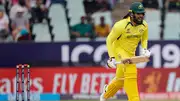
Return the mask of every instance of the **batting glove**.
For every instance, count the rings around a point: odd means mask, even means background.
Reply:
[[[114,57],[110,58],[107,62],[107,66],[110,68],[116,68],[116,61]]]
[[[146,49],[142,49],[141,55],[144,56],[150,57],[151,53],[150,51]]]

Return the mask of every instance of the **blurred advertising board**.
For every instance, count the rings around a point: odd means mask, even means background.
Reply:
[[[104,85],[110,81],[114,76],[114,74],[115,70],[112,69],[108,70],[104,68],[95,68],[91,67],[87,68],[71,68],[65,67],[67,68],[31,68],[31,72],[30,70],[31,76],[31,91],[34,92],[43,93],[48,92],[64,94],[72,94],[77,93],[77,94],[81,93],[88,94],[99,94],[102,90]],[[15,68],[6,68],[2,69],[1,67],[0,72],[0,81],[1,79],[0,86],[0,92],[5,93],[9,93],[16,92],[16,76]],[[28,71],[25,71],[25,84],[27,83],[26,72]]]
[[[0,67],[11,67],[16,65],[20,63],[27,63],[36,66],[65,66],[63,65],[70,66],[99,66],[103,66],[105,65],[108,58],[106,46],[105,42],[89,41],[91,42],[73,42],[51,43],[18,43],[0,44],[1,49],[0,50]],[[139,64],[138,65],[139,68],[151,67],[156,68],[164,68],[162,67],[169,68],[175,68],[180,66],[180,41],[149,41],[149,48],[152,54],[151,59],[151,61],[147,63]],[[138,46],[136,54],[138,55],[140,52],[140,50]]]
[[[84,67],[78,68],[79,67],[52,68],[53,67],[40,68],[36,67],[38,68],[32,68],[31,71],[31,92],[36,93],[48,93],[64,95],[72,95],[72,98],[76,99],[87,98],[87,99],[98,98],[103,89],[104,85],[111,81],[115,74],[115,69],[108,69],[101,67],[88,67],[82,68]],[[180,98],[178,98],[180,95],[180,68],[168,69],[160,68],[162,69],[146,68],[144,69],[138,69],[139,72],[138,79],[139,90],[142,98],[146,99],[146,98],[150,99],[151,97],[152,99],[156,96],[162,94],[161,100],[162,98],[163,100],[164,95],[168,96],[169,99],[171,97],[180,99]],[[0,94],[13,93],[17,92],[16,91],[15,69],[13,68],[1,68],[0,71]],[[119,90],[116,95],[125,95],[125,94],[124,90]],[[25,84],[27,83],[26,79],[27,79],[25,74]],[[26,75],[26,70],[25,73]]]
[[[143,92],[148,93],[165,92],[180,92],[180,69],[157,69],[148,68],[144,69],[140,69],[140,81],[139,81],[141,85],[140,91]]]
[[[143,69],[139,69],[140,73],[139,71],[140,77],[139,82],[140,86],[139,89],[141,97],[141,99],[155,99],[159,100],[166,99],[176,99],[180,100],[180,68],[173,69],[167,68],[156,69],[152,68],[147,68]]]
[[[45,93],[40,93],[42,94],[38,93],[31,93],[30,96],[30,100],[33,101],[60,101],[60,94]],[[14,94],[0,94],[0,101],[15,101],[16,99],[16,95]],[[20,93],[19,100],[22,101],[22,98]],[[25,101],[27,101],[27,96],[25,96]]]

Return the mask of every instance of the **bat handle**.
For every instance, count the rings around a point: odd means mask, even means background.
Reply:
[[[120,61],[118,61],[114,64],[122,64],[122,62]]]

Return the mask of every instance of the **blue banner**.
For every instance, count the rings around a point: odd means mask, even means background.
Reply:
[[[36,94],[30,94],[30,100],[33,101],[60,101],[60,94],[56,94],[46,93],[40,94],[34,93]],[[15,101],[16,97],[16,95],[14,94],[0,94],[0,101]],[[20,101],[22,101],[22,99],[21,94],[19,97]],[[25,96],[25,101],[27,101],[27,96]]]
[[[11,67],[20,64],[28,63],[34,66],[54,66],[52,65],[58,66],[56,65],[61,66],[65,65],[70,66],[80,65],[87,66],[103,65],[105,64],[108,57],[106,46],[105,42],[96,42],[92,41],[94,42],[73,42],[51,43],[18,43],[0,44],[1,49],[0,50],[0,67]],[[151,67],[158,68],[162,67],[175,68],[180,66],[180,41],[149,41],[149,48],[152,53],[151,60],[149,63],[138,64],[138,67],[144,68],[145,67]],[[139,53],[139,48],[137,48],[137,56]]]

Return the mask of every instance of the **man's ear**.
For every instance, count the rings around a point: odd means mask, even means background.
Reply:
[[[130,12],[130,17],[133,18],[133,14],[134,13]]]
[[[129,10],[129,13],[130,17],[133,17],[133,13],[132,10]]]

